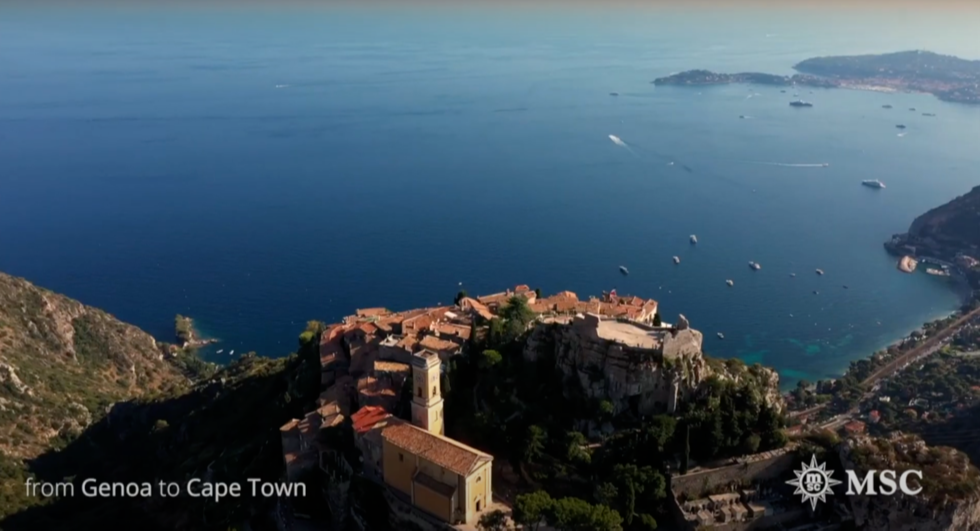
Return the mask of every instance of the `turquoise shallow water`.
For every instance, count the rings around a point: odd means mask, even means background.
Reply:
[[[957,294],[938,278],[899,274],[880,244],[919,214],[978,184],[980,109],[946,104],[925,95],[826,90],[802,94],[815,108],[790,109],[790,95],[768,87],[654,88],[650,79],[688,68],[787,72],[795,61],[814,55],[929,47],[956,54],[961,23],[916,39],[866,31],[863,19],[839,26],[829,41],[816,20],[797,24],[789,35],[780,20],[746,15],[742,25],[700,15],[584,15],[529,12],[521,17],[444,12],[205,12],[89,11],[73,13],[8,11],[0,20],[6,43],[0,50],[0,269],[101,307],[166,339],[176,313],[191,315],[225,352],[287,354],[306,319],[336,320],[358,307],[384,305],[398,309],[450,301],[461,283],[472,293],[486,293],[524,282],[548,292],[569,289],[585,296],[612,288],[657,299],[667,320],[682,312],[704,333],[707,352],[776,366],[787,382],[836,375],[848,364],[957,306]],[[876,192],[858,183],[879,177],[889,188]],[[632,152],[609,141],[610,133],[625,140]],[[780,166],[827,162],[828,168]],[[906,136],[897,137],[896,122],[908,125]]]

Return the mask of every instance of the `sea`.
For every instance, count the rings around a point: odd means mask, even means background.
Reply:
[[[611,289],[657,300],[667,323],[684,314],[704,335],[705,353],[774,366],[785,384],[840,375],[848,365],[959,306],[962,294],[945,278],[899,272],[881,244],[920,214],[980,185],[980,108],[941,102],[930,95],[736,85],[705,87],[653,86],[652,79],[687,69],[792,73],[792,64],[812,56],[923,49],[975,58],[976,13],[923,12],[914,18],[877,12],[653,9],[381,7],[153,6],[0,8],[0,270],[101,308],[165,341],[173,338],[175,313],[191,316],[203,334],[221,341],[203,355],[223,363],[250,351],[274,358],[291,353],[307,320],[337,321],[357,308],[383,306],[396,310],[450,303],[460,289],[479,296],[524,283],[548,293],[570,289],[583,297]],[[860,186],[866,178],[885,181],[882,191]],[[813,102],[813,108],[788,107],[797,97]]]

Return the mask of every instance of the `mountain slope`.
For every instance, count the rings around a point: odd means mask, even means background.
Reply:
[[[909,237],[914,241],[925,243],[930,246],[949,248],[964,251],[968,249],[980,247],[980,185],[969,192],[925,213],[914,220],[908,232]]]
[[[104,415],[107,407],[118,401],[149,394],[185,388],[190,382],[182,369],[182,356],[165,355],[164,351],[150,335],[135,327],[121,322],[105,312],[36,286],[23,279],[0,273],[0,453],[19,460],[35,457],[53,445],[58,445],[80,433],[90,424]]]

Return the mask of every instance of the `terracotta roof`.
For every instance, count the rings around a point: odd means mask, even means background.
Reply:
[[[411,371],[409,364],[380,360],[379,360],[374,362],[374,372],[399,373],[406,373]]]
[[[405,422],[383,428],[382,437],[390,443],[412,454],[423,458],[460,475],[467,476],[478,463],[493,460],[490,455],[447,438],[435,434]]]
[[[547,299],[569,299],[578,300],[578,296],[574,292],[568,291],[562,291],[551,296]]]
[[[397,347],[405,349],[409,351],[409,352],[413,352],[418,344],[418,340],[412,336],[406,336],[399,340],[396,344]]]
[[[373,317],[382,316],[386,315],[390,313],[386,308],[380,307],[374,307],[376,308],[356,309],[356,317]]]
[[[357,381],[357,385],[358,393],[367,397],[391,397],[398,396],[390,381],[382,380],[369,376],[361,378]]]
[[[466,326],[448,323],[440,323],[434,329],[441,335],[459,337],[465,340],[470,338],[471,332],[470,327]]]
[[[457,343],[437,337],[433,335],[425,335],[419,343],[422,348],[437,351],[450,352],[457,351],[461,348]]]
[[[352,415],[351,419],[353,424],[353,428],[356,433],[364,433],[372,429],[375,425],[391,416],[384,408],[377,406],[365,406]]]
[[[516,293],[522,293],[526,292],[531,291],[530,287],[527,285],[518,285],[512,290]]]
[[[361,323],[356,327],[370,335],[376,333],[379,328],[372,323],[369,322],[365,323]]]
[[[494,316],[487,306],[478,300],[467,297],[460,300],[460,306],[465,309],[469,309],[475,312],[483,318],[490,321]]]
[[[423,472],[420,471],[415,474],[414,482],[446,498],[451,498],[456,491],[456,487],[440,482],[431,476]]]

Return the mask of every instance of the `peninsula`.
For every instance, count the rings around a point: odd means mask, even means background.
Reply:
[[[752,72],[740,73],[717,73],[706,70],[690,70],[655,79],[652,83],[656,85],[707,85],[741,83],[783,86],[802,86],[822,88],[844,88],[883,91],[887,92],[900,91],[929,93],[944,101],[963,103],[980,104],[980,61],[963,59],[926,51],[905,51],[885,54],[819,57],[803,60],[792,67],[799,73],[791,75],[778,75]]]

